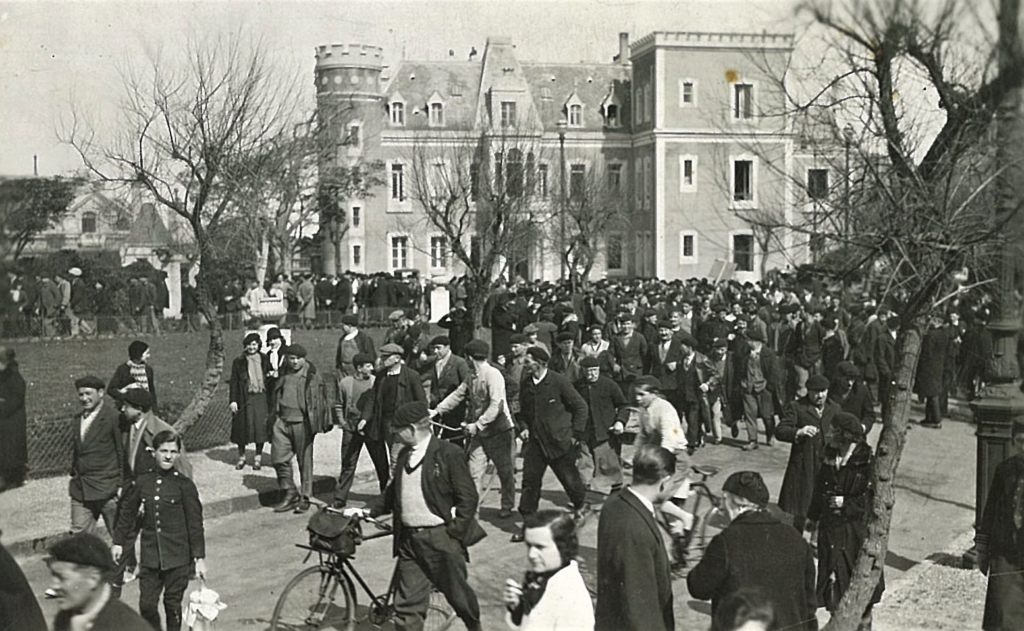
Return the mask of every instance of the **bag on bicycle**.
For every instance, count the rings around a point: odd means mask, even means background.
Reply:
[[[361,537],[361,528],[359,520],[354,517],[348,517],[323,510],[319,510],[309,518],[308,526],[310,546],[318,550],[348,557],[353,555]]]

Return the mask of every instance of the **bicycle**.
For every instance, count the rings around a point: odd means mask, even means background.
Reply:
[[[711,491],[707,484],[707,480],[719,473],[719,468],[712,466],[691,465],[691,470],[701,478],[690,483],[690,489],[695,499],[691,512],[695,519],[691,537],[686,548],[686,566],[691,567],[699,562],[711,541],[728,523],[728,518],[724,511],[724,498]],[[710,504],[704,514],[700,512],[702,502],[705,498]]]
[[[368,622],[377,629],[392,623],[396,615],[394,599],[397,588],[397,561],[386,591],[382,594],[375,594],[352,563],[356,553],[344,555],[308,545],[297,544],[295,546],[309,551],[305,561],[315,552],[320,556],[318,564],[301,571],[291,579],[282,592],[275,606],[270,625],[271,631],[307,631],[332,629],[339,631],[353,631],[358,623]],[[428,631],[443,631],[450,628],[456,617],[443,595],[435,590],[431,592],[424,629]],[[365,536],[355,536],[356,547],[365,541],[393,535],[392,525],[367,516],[356,518],[373,525],[381,531]],[[357,584],[369,599],[364,616],[358,616]],[[324,508],[328,512],[340,515],[342,511]]]

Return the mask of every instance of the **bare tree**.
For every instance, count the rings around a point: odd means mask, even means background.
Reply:
[[[297,122],[294,80],[283,79],[274,69],[269,52],[258,42],[252,43],[237,34],[214,40],[188,42],[181,59],[152,58],[146,71],[129,70],[123,73],[123,92],[117,123],[107,131],[88,124],[82,111],[73,109],[58,135],[78,151],[88,170],[101,180],[140,187],[157,202],[171,211],[191,229],[199,264],[196,295],[199,308],[209,322],[210,336],[205,375],[198,391],[175,425],[181,432],[197,421],[205,410],[221,380],[225,352],[222,330],[208,276],[224,258],[232,255],[210,236],[227,217],[259,212],[245,205],[253,200],[246,179],[251,157],[265,154],[277,139]]]
[[[480,134],[469,132],[436,140],[417,142],[408,157],[410,166],[409,197],[423,210],[421,227],[431,227],[441,233],[453,258],[465,275],[466,309],[479,327],[484,302],[514,266],[519,254],[531,246],[537,222],[545,212],[539,203],[535,168],[541,158],[542,147],[537,136],[516,133]]]

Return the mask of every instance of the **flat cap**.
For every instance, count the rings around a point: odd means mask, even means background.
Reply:
[[[761,507],[767,506],[770,498],[768,489],[762,477],[758,472],[750,471],[739,471],[732,474],[728,477],[722,487],[724,491],[743,498]]]
[[[697,346],[697,341],[691,334],[684,331],[682,331],[676,335],[676,339],[678,340],[680,344],[693,348]]]
[[[660,391],[662,388],[662,384],[659,378],[652,375],[643,375],[636,378],[634,384],[637,386],[644,386],[648,388]]]
[[[671,321],[667,319],[659,319],[656,326],[660,329],[661,328],[673,329],[673,325]]]
[[[509,336],[509,341],[510,345],[521,344],[529,344],[529,339],[524,334],[520,333],[515,333]]]
[[[482,340],[474,339],[466,343],[463,350],[466,355],[473,358],[482,359],[486,358],[490,352],[490,348],[488,344]]]
[[[283,354],[301,358],[305,358],[308,354],[306,348],[299,344],[290,344],[283,349]]]
[[[842,361],[837,364],[836,368],[839,375],[845,378],[855,378],[860,376],[860,369],[852,362],[848,361]]]
[[[380,356],[391,355],[404,355],[404,349],[400,345],[393,343],[389,343],[384,345],[380,348]]]
[[[807,379],[806,386],[807,390],[822,391],[827,390],[830,384],[827,378],[819,374],[812,375]]]
[[[374,358],[370,354],[364,353],[357,353],[353,358],[352,362],[354,367],[358,367],[367,363],[372,364],[374,363]]]
[[[763,333],[760,329],[756,328],[746,329],[744,336],[749,340],[761,342],[765,342],[765,337]]]
[[[392,430],[398,429],[416,424],[428,419],[430,415],[429,409],[425,401],[414,401],[402,405],[395,413],[391,423]]]
[[[717,337],[714,341],[712,345],[713,348],[728,348],[728,343],[726,339],[722,337]]]
[[[550,354],[544,348],[536,346],[532,346],[527,349],[527,354],[535,360],[540,362],[547,363],[550,359]]]
[[[438,335],[431,340],[429,345],[432,347],[435,346],[450,346],[451,342],[449,337],[444,335]]]
[[[394,321],[402,318],[405,316],[405,312],[400,309],[399,310],[395,310],[390,313],[388,317],[389,320]]]
[[[533,334],[539,332],[538,326],[534,323],[530,323],[524,327],[524,334]]]
[[[152,396],[149,391],[142,388],[129,388],[120,398],[124,402],[131,405],[136,408],[146,410],[152,407],[153,401]]]
[[[73,563],[77,565],[93,567],[106,571],[113,571],[114,563],[108,545],[95,535],[88,533],[78,533],[58,542],[49,548],[49,560],[52,561]]]
[[[569,331],[563,331],[558,333],[555,340],[559,343],[567,341],[575,341],[576,337],[575,334]]]
[[[600,361],[597,357],[588,355],[582,358],[579,362],[579,366],[582,368],[600,368]]]
[[[74,384],[76,389],[85,388],[89,388],[99,390],[103,390],[105,386],[104,382],[98,377],[92,375],[88,375],[75,380]]]
[[[346,314],[341,317],[341,322],[343,325],[354,326],[358,326],[358,316],[354,314]]]

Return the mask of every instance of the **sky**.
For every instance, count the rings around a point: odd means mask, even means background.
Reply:
[[[509,0],[418,1],[414,2],[340,0],[333,2],[226,0],[138,2],[66,1],[0,2],[0,175],[31,175],[34,155],[39,155],[39,175],[69,174],[81,165],[74,153],[57,139],[58,120],[74,106],[100,117],[113,116],[122,90],[121,72],[130,63],[146,63],[147,51],[183,48],[188,36],[241,32],[263,38],[285,71],[295,74],[309,90],[300,96],[313,104],[313,55],[316,45],[359,42],[384,47],[387,64],[402,59],[443,59],[454,49],[456,58],[465,59],[473,46],[482,53],[487,36],[511,36],[521,60],[558,62],[609,61],[618,50],[618,32],[629,32],[632,42],[653,31],[793,32],[793,0],[563,0],[556,2]]]

